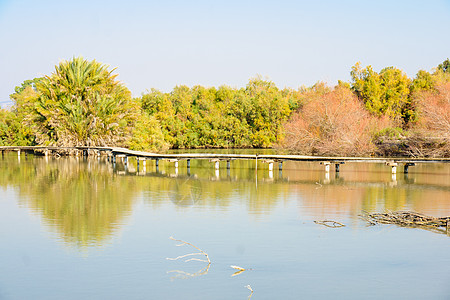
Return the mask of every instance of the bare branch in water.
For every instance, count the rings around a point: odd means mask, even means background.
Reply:
[[[363,211],[361,217],[372,225],[379,224],[395,224],[399,226],[406,227],[419,228],[428,230],[439,233],[450,235],[450,216],[444,217],[435,217],[429,216],[414,212],[408,211],[387,212],[383,213],[370,213]]]
[[[230,276],[233,276],[231,277],[236,276],[247,270],[253,270],[250,268],[246,269],[239,266],[233,265],[230,266],[230,267],[237,270],[237,271]]]
[[[184,272],[186,271],[176,270],[168,271],[168,273],[177,273],[177,275],[173,278],[180,278],[185,279],[191,277],[195,277],[207,274],[209,270],[211,263],[211,262],[207,253],[201,249],[194,245],[188,242],[170,237],[170,239],[181,243],[176,245],[177,246],[181,246],[188,245],[194,248],[200,252],[192,253],[190,253],[173,258],[165,258],[168,260],[177,260],[191,256],[201,255],[206,257],[206,259],[192,258],[185,260],[185,262],[195,261],[206,262],[207,266],[204,268],[194,273]]]
[[[314,223],[321,225],[323,225],[327,227],[334,228],[344,227],[346,226],[342,223],[336,221],[330,220],[325,220],[321,221],[314,221]]]
[[[251,299],[253,292],[253,290],[251,286],[249,285],[245,286],[243,287],[245,287],[251,291],[250,296],[249,294],[248,299]]]
[[[176,257],[177,258],[165,258],[168,260],[176,260],[190,256],[197,255],[204,255],[201,253],[190,253],[185,255],[184,255]],[[186,262],[190,260],[188,260],[184,261]],[[193,259],[189,259],[191,260]]]
[[[196,246],[188,242],[181,240],[176,239],[172,237],[169,239],[182,243],[177,245],[178,246],[188,245],[200,251],[199,253],[192,253],[177,257],[178,258],[166,258],[169,260],[176,260],[180,258],[182,258],[193,255],[204,255],[206,258],[208,263],[211,263],[208,254]]]
[[[247,269],[238,266],[232,265],[229,267],[236,269],[237,270],[244,271]]]

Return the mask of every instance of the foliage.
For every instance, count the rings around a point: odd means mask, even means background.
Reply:
[[[334,90],[313,99],[304,105],[302,109],[293,116],[285,126],[287,138],[280,146],[301,154],[324,155],[367,155],[372,154],[375,150],[375,146],[372,142],[372,136],[383,124],[378,118],[369,114],[354,94],[349,89],[342,86],[337,86]]]
[[[428,72],[423,70],[419,70],[412,82],[410,88],[412,93],[422,91],[430,91],[434,89],[436,82],[436,77],[432,75],[432,74]]]
[[[163,93],[154,89],[143,95],[141,101],[143,110],[157,119],[161,124],[165,140],[174,148],[219,147],[223,148],[234,147],[269,147],[283,137],[283,129],[282,125],[287,119],[293,109],[299,107],[298,92],[289,89],[279,90],[272,81],[263,80],[260,76],[250,80],[245,89],[236,89],[226,86],[208,88],[197,86],[190,88],[186,86],[176,86],[171,93]]]
[[[418,104],[419,118],[416,126],[413,131],[414,134],[410,140],[411,154],[419,156],[450,156],[450,82],[436,87],[436,92],[430,91],[422,91],[414,95],[416,103]]]
[[[176,86],[171,92],[167,93],[152,89],[137,99],[132,99],[129,91],[106,66],[95,61],[87,61],[80,57],[60,63],[52,75],[24,81],[10,97],[15,102],[11,110],[0,110],[0,145],[50,145],[69,146],[96,145],[126,146],[135,150],[159,151],[169,148],[237,148],[284,146],[297,152],[329,154],[348,153],[348,155],[396,152],[399,146],[382,148],[381,144],[401,143],[404,151],[413,131],[415,137],[429,140],[426,136],[445,136],[445,132],[435,126],[439,120],[445,120],[449,108],[436,100],[447,92],[445,87],[450,81],[449,58],[431,72],[420,70],[412,81],[399,69],[392,67],[384,68],[378,73],[369,66],[363,68],[360,63],[356,63],[351,69],[351,82],[338,81],[337,87],[331,88],[321,81],[310,87],[279,89],[274,83],[259,76],[250,79],[244,88],[228,87]],[[374,142],[379,148],[374,152]]]
[[[359,62],[352,67],[351,75],[352,79],[352,88],[358,96],[364,103],[369,112],[377,116],[387,115],[393,120],[402,120],[407,124],[413,117],[413,112],[410,110],[409,91],[410,80],[402,70],[392,67],[388,67],[383,69],[378,73],[374,71],[371,66],[362,68]]]
[[[113,75],[106,66],[95,61],[88,61],[78,57],[68,61],[64,61],[55,67],[55,71],[51,76],[47,76],[35,85],[39,96],[29,117],[30,124],[34,128],[38,144],[50,144],[62,146],[75,146],[94,145],[99,146],[121,144],[129,134],[129,129],[134,117],[134,112],[131,94],[125,86],[116,80],[117,75]]]
[[[143,151],[155,151],[164,150],[168,148],[168,143],[164,141],[164,137],[159,123],[157,119],[153,116],[149,116],[143,112],[138,117],[133,128],[131,138],[126,142],[127,147],[134,150]]]
[[[0,109],[0,146],[4,146],[8,145],[13,144],[14,136],[14,131],[12,127],[12,124],[14,119],[14,115],[12,112],[5,109]]]
[[[437,69],[440,70],[445,73],[450,73],[450,61],[448,58],[440,64],[438,65]]]
[[[44,77],[39,77],[31,80],[26,80],[20,85],[22,86],[16,86],[15,89],[15,93],[11,95],[11,99],[12,97],[14,100],[15,95],[19,94],[27,88],[30,87],[35,91],[36,91],[36,84],[40,82],[46,78]]]
[[[14,110],[0,109],[0,145],[6,146],[7,145],[15,145],[22,146],[35,145],[34,136],[32,132],[29,127],[22,125],[22,121],[24,117],[24,113],[18,112],[15,108]],[[26,108],[29,104],[30,99],[33,99],[35,93],[30,86],[23,91],[17,99],[17,102],[20,107]]]
[[[404,138],[405,134],[403,129],[398,127],[387,127],[382,129],[374,134],[374,141],[379,144],[383,143],[390,140],[396,140]]]

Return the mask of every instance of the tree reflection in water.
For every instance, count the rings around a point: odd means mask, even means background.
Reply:
[[[7,168],[2,167],[0,185],[12,185],[17,187],[24,205],[30,208],[33,213],[41,215],[44,223],[51,227],[68,245],[82,248],[102,245],[116,233],[124,222],[126,217],[131,213],[133,201],[136,193],[133,180],[126,180],[112,176],[109,165],[96,162],[73,158],[51,159],[47,162],[42,158],[35,158],[32,163],[24,163],[19,164],[12,161],[7,161]]]
[[[152,171],[131,173],[136,167],[131,163],[127,172],[119,162],[115,170],[106,160],[66,158],[45,160],[31,155],[19,162],[16,155],[6,155],[0,161],[0,187],[14,186],[18,192],[23,205],[29,207],[32,212],[42,216],[43,222],[55,230],[63,241],[72,246],[80,248],[103,245],[112,239],[131,213],[136,197],[142,194],[146,204],[154,210],[170,201],[181,209],[188,206],[227,209],[238,201],[246,206],[249,214],[256,217],[269,214],[279,205],[293,201],[298,203],[300,218],[309,217],[313,220],[333,218],[337,216],[352,217],[355,221],[362,210],[373,212],[388,210],[394,211],[407,209],[438,217],[450,215],[450,183],[448,179],[450,167],[444,164],[417,166],[407,175],[397,176],[393,185],[390,172],[384,165],[346,164],[339,174],[332,172],[327,177],[319,164],[284,163],[283,172],[270,173],[263,164],[255,171],[254,162],[242,161],[233,161],[231,170],[222,170],[217,174],[209,161],[192,161],[190,169],[185,168],[186,162],[180,162],[180,169],[176,174],[167,162],[161,162],[157,172]],[[155,166],[149,161],[146,169],[154,170]],[[206,268],[186,276],[208,271]]]

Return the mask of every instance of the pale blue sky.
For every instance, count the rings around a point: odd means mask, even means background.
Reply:
[[[272,80],[280,87],[297,87],[321,81],[334,85],[338,79],[349,80],[350,67],[360,60],[363,65],[371,65],[378,71],[385,66],[395,66],[403,70],[412,78],[419,69],[429,70],[450,56],[450,0],[406,1],[385,0],[371,1],[293,1],[283,0],[171,1],[115,0],[105,1],[85,0],[73,1],[51,0],[0,0],[0,103],[5,104],[16,86],[27,79],[50,74],[60,61],[80,55],[116,67],[120,78],[136,97],[152,87],[166,92],[179,84],[211,86],[228,85],[235,87],[245,86],[249,78],[259,74]]]

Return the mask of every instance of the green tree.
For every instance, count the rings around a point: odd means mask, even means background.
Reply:
[[[13,139],[14,133],[11,126],[12,124],[12,120],[13,120],[15,116],[12,112],[5,109],[0,109],[0,146],[4,146],[11,145]]]
[[[169,144],[164,140],[164,136],[160,125],[158,120],[154,116],[150,116],[146,113],[142,112],[137,119],[134,125],[131,138],[127,141],[126,145],[131,149],[141,151],[153,151],[164,150],[168,148]]]
[[[434,89],[436,81],[436,79],[432,74],[428,72],[423,70],[419,70],[412,82],[411,85],[410,89],[413,94],[413,92],[424,91],[429,91]]]
[[[439,64],[437,68],[445,73],[450,73],[450,61],[447,57],[447,59],[440,64]]]
[[[61,146],[76,146],[87,145],[94,146],[121,145],[129,136],[138,106],[133,102],[130,91],[121,83],[116,80],[117,75],[111,73],[115,70],[109,71],[107,66],[95,61],[88,61],[79,57],[68,61],[64,61],[55,67],[55,72],[36,83],[36,89],[39,95],[29,118],[30,124],[33,128],[36,135],[36,139],[39,144],[51,144]]]
[[[32,80],[26,80],[22,85],[15,88],[16,92],[10,96],[14,103],[8,118],[7,121],[9,125],[9,145],[17,145],[21,146],[30,145],[35,145],[35,135],[31,128],[27,122],[29,116],[33,110],[34,105],[38,98],[38,93],[34,84],[42,80],[42,78],[36,78]]]
[[[299,93],[288,89],[279,90],[274,83],[257,77],[250,80],[246,88],[239,89],[231,88],[226,86],[206,88],[201,86],[190,88],[186,86],[176,86],[171,93],[164,93],[154,90],[142,96],[142,108],[150,115],[155,116],[162,126],[165,138],[173,148],[224,147],[270,147],[275,142],[283,137],[282,123],[286,121],[291,112],[291,107],[296,109],[299,105],[298,97]]]
[[[15,89],[15,93],[11,95],[11,99],[12,97],[14,100],[14,95],[19,94],[28,87],[30,87],[34,90],[36,91],[36,85],[37,83],[42,81],[45,77],[39,77],[31,80],[26,80],[20,85],[22,86],[16,86]]]
[[[252,139],[254,147],[269,147],[283,136],[282,125],[287,119],[290,113],[289,101],[289,97],[283,97],[282,93],[272,81],[263,80],[260,76],[249,80],[245,91],[247,97],[250,101],[250,106],[248,107],[247,122],[252,127]]]
[[[373,70],[371,66],[362,68],[359,62],[352,67],[351,75],[352,79],[351,88],[364,103],[367,109],[372,113],[378,116],[387,115],[393,119],[401,119],[406,123],[410,122],[411,114],[407,109],[410,101],[409,96],[410,91],[409,88],[411,82],[404,72],[399,69],[393,67],[389,67],[382,69],[379,74]]]

